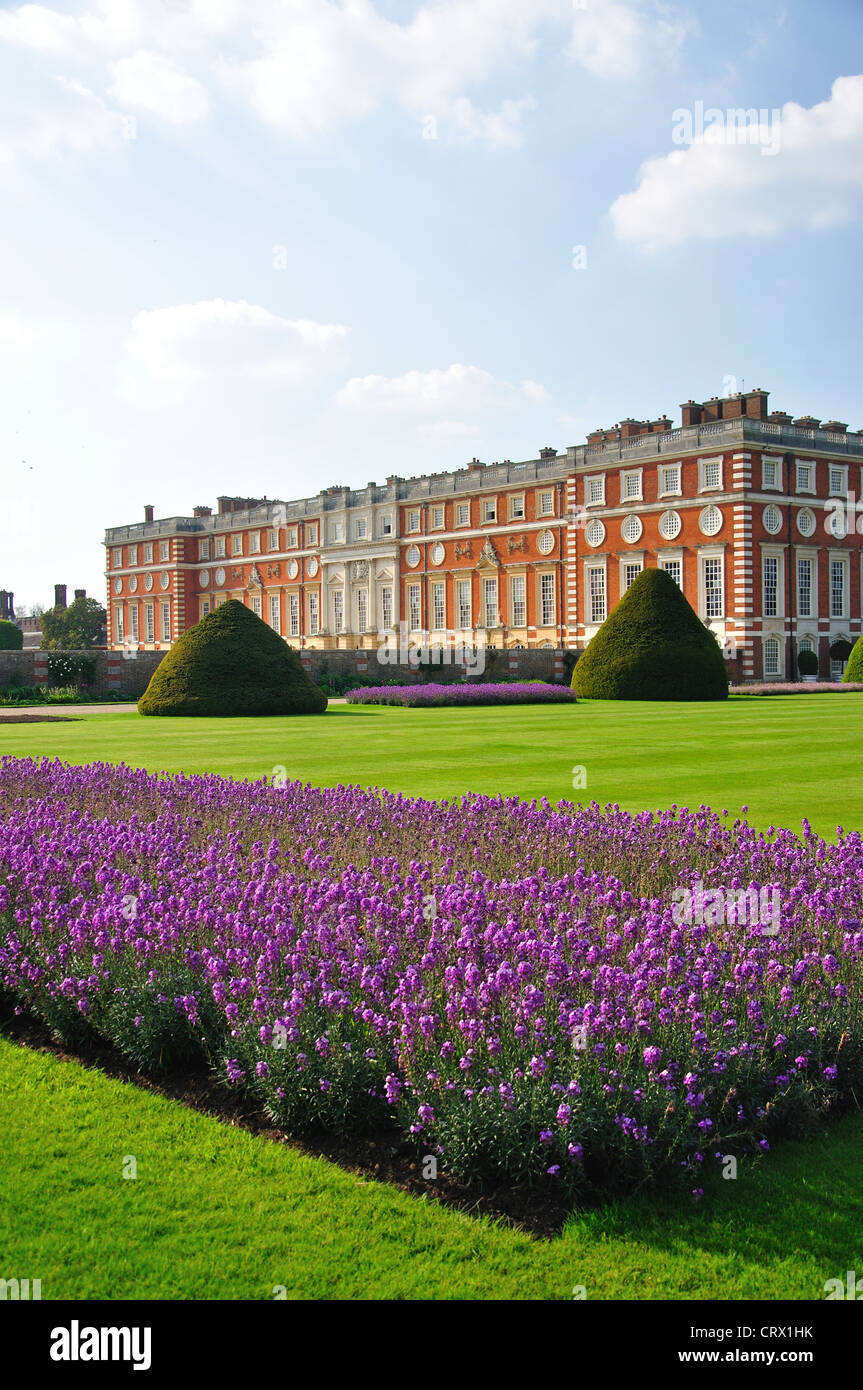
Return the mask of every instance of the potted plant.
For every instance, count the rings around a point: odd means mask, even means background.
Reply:
[[[809,649],[804,649],[799,653],[797,662],[798,670],[803,680],[810,683],[817,680],[818,670],[818,659],[816,653]]]

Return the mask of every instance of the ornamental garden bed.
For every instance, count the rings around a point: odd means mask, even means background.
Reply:
[[[755,1153],[852,1104],[863,1083],[863,893],[858,832],[825,843],[808,829],[766,835],[705,807],[642,814],[470,795],[442,804],[352,788],[234,782],[211,775],[162,777],[104,763],[83,767],[6,757],[0,767],[0,985],[10,1003],[70,1047],[109,1043],[146,1074],[208,1068],[292,1134],[373,1135],[390,1128],[459,1183],[532,1183],[571,1199],[627,1192],[651,1180],[683,1177],[698,1197],[705,1168]]]
[[[345,698],[349,704],[371,704],[394,705],[415,708],[518,704],[569,704],[577,702],[575,692],[564,686],[549,685],[541,681],[536,682],[440,684],[435,683],[354,689],[348,691]]]
[[[823,693],[851,693],[863,691],[863,684],[820,681],[816,682],[800,682],[764,683],[734,686],[729,687],[729,695],[736,696],[805,695]]]

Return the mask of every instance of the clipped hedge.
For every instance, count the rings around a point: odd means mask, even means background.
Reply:
[[[863,683],[863,635],[855,643],[851,651],[842,679],[844,683]]]
[[[799,652],[797,661],[798,671],[801,675],[817,675],[819,664],[817,654],[813,651],[809,649],[804,649]]]
[[[7,619],[0,619],[0,650],[21,650],[23,646],[23,633],[17,624]]]
[[[702,623],[673,579],[665,570],[650,568],[642,570],[590,643],[574,668],[571,684],[580,697],[602,699],[690,701],[723,700],[728,696],[728,671],[722,652],[712,632]]]
[[[224,716],[289,715],[321,713],[327,709],[327,697],[308,677],[296,653],[265,623],[240,601],[230,599],[182,634],[155,671],[137,706],[142,715],[179,715]]]

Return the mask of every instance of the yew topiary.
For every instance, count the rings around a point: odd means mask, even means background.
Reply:
[[[863,635],[856,640],[852,649],[842,678],[844,682],[855,683],[863,683]]]
[[[713,633],[702,623],[673,579],[665,570],[651,568],[642,570],[587,647],[574,668],[571,685],[583,698],[634,700],[703,701],[728,698],[728,675],[725,659]]]
[[[254,715],[291,715],[321,713],[327,709],[327,698],[305,673],[297,653],[243,603],[230,599],[205,617],[196,626],[184,632],[159,664],[137,706],[143,715],[249,716]]]

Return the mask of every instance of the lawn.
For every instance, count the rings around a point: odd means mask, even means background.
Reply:
[[[43,1298],[269,1298],[282,1285],[288,1298],[570,1299],[577,1284],[593,1299],[820,1299],[825,1281],[859,1267],[863,1198],[863,1116],[858,1111],[805,1141],[780,1145],[766,1160],[742,1160],[737,1181],[710,1180],[704,1199],[641,1197],[602,1211],[574,1213],[561,1235],[548,1242],[423,1201],[193,1112],[178,1103],[0,1038],[0,1089],[4,1098],[4,1162],[0,1169],[0,1243],[7,1277],[42,1278]],[[863,695],[780,697],[694,706],[582,702],[572,707],[415,710],[334,706],[322,718],[245,720],[147,719],[111,708],[55,724],[0,724],[0,753],[55,756],[74,763],[120,761],[154,770],[211,771],[252,780],[278,769],[319,785],[356,784],[443,798],[469,790],[531,798],[613,801],[630,810],[703,803],[735,812],[745,804],[753,824],[798,827],[804,814],[820,834],[863,827],[863,780],[859,775]],[[122,1179],[125,1156],[137,1158],[137,1180]],[[586,786],[572,790],[572,767],[585,768]]]
[[[560,1236],[546,1242],[352,1175],[325,1161],[244,1132],[150,1092],[0,1038],[0,1084],[4,1097],[4,1161],[0,1170],[0,1239],[5,1277],[42,1279],[42,1299],[272,1299],[278,1295],[293,1299],[571,1299],[578,1284],[588,1299],[824,1299],[824,1282],[859,1266],[863,1200],[863,1116],[847,1116],[824,1137],[786,1145],[767,1160],[742,1161],[735,1182],[714,1177],[701,1202],[645,1198],[571,1218]],[[122,1176],[131,1156],[137,1164],[135,1180]]]
[[[755,826],[784,825],[796,830],[805,814],[817,832],[832,838],[839,823],[849,830],[863,830],[863,781],[859,774],[863,731],[863,693],[744,699],[708,704],[581,702],[574,706],[412,710],[392,707],[331,706],[325,715],[299,719],[159,719],[111,709],[77,716],[73,706],[62,712],[76,722],[25,724],[0,723],[0,751],[20,756],[46,754],[71,762],[120,761],[154,770],[218,773],[256,780],[284,766],[288,776],[324,786],[343,784],[374,786],[430,798],[447,798],[469,790],[490,794],[617,803],[628,811],[704,803],[736,813],[744,804]],[[584,768],[584,784],[573,790],[573,767]]]

